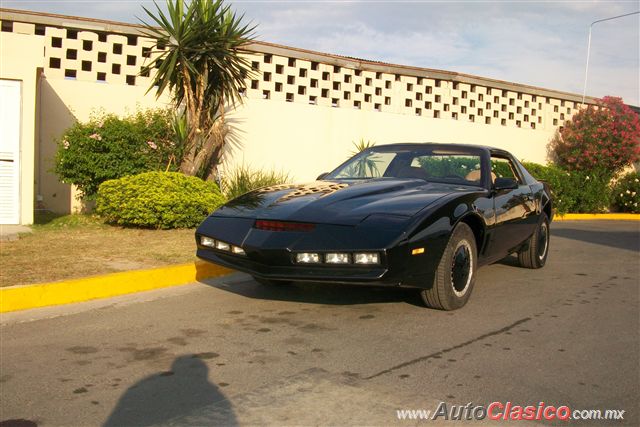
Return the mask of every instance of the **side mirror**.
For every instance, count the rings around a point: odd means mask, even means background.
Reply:
[[[497,191],[500,190],[506,190],[517,189],[518,187],[518,182],[513,178],[503,177],[500,177],[496,178],[493,185],[493,189]]]
[[[329,173],[330,172],[323,172],[325,173],[321,173],[316,179],[317,180],[321,180],[326,177]]]

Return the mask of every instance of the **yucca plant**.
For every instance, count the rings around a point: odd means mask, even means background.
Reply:
[[[156,40],[151,61],[142,68],[141,73],[153,75],[149,91],[155,89],[158,97],[168,89],[171,93],[174,107],[184,111],[186,123],[187,146],[181,160],[180,171],[186,174],[208,178],[214,175],[222,156],[227,130],[225,122],[225,106],[233,107],[242,100],[240,94],[244,84],[244,79],[252,74],[250,64],[241,54],[245,45],[253,39],[255,27],[243,23],[243,16],[238,16],[221,0],[191,0],[188,4],[183,0],[167,0],[167,14],[157,5],[154,13],[143,7],[153,23],[143,22],[145,35]]]
[[[354,145],[355,150],[351,152],[351,155],[355,155],[372,147],[376,145],[375,142],[361,138],[360,140],[356,142],[352,142],[353,147]]]
[[[231,200],[250,191],[263,187],[281,184],[289,183],[291,179],[288,173],[271,170],[257,170],[245,165],[241,165],[234,168],[226,173],[222,180],[222,190],[227,199]]]
[[[172,114],[171,119],[171,128],[173,131],[172,143],[174,148],[166,168],[165,173],[170,170],[172,163],[178,164],[184,155],[184,150],[187,146],[188,136],[188,126],[186,116],[183,112],[179,111]]]
[[[375,177],[380,175],[375,159],[371,156],[362,156],[358,162],[354,164],[354,170],[350,172],[352,176],[365,177]],[[355,150],[351,152],[352,157],[376,145],[375,142],[362,138],[357,142],[353,142],[352,145],[354,146]]]

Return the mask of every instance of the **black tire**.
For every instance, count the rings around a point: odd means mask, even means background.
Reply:
[[[291,282],[289,281],[273,280],[256,277],[257,276],[252,276],[255,281],[263,285],[268,286],[281,286],[291,284]]]
[[[432,287],[421,291],[421,296],[425,304],[431,308],[450,311],[461,308],[467,303],[474,285],[477,267],[477,249],[474,235],[470,227],[465,223],[459,223],[453,231],[438,266]]]
[[[535,231],[524,246],[518,253],[519,264],[525,268],[537,269],[544,266],[548,257],[550,237],[549,224],[548,216],[543,212],[539,223]]]

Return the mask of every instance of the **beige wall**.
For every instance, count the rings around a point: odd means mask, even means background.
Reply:
[[[295,179],[305,181],[314,179],[322,172],[330,171],[347,159],[354,148],[352,143],[362,138],[380,144],[406,142],[464,143],[497,146],[508,150],[521,160],[546,163],[546,146],[555,130],[537,130],[428,118],[420,118],[399,114],[336,108],[282,102],[277,104],[269,100],[251,99],[229,117],[232,125],[237,129],[236,134],[240,146],[229,145],[225,167],[229,169],[242,163],[254,167],[281,170],[290,173]]]
[[[11,33],[0,33],[0,79],[18,80],[22,81],[22,98],[20,156],[20,224],[29,224],[33,222],[34,205],[35,149],[37,70],[42,64],[42,55],[25,55],[25,51],[39,53],[43,51],[43,45],[42,40],[17,32]],[[20,30],[20,26],[16,26],[16,30]]]

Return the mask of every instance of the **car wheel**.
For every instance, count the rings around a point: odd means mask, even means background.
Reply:
[[[549,221],[545,213],[542,213],[540,222],[536,230],[530,238],[525,246],[518,253],[518,258],[519,262],[522,267],[535,269],[543,267],[545,265],[549,250],[550,233],[549,225]]]
[[[290,281],[273,280],[261,278],[254,276],[252,276],[255,281],[263,285],[268,286],[278,286],[287,285],[291,283]]]
[[[474,285],[477,266],[477,251],[475,237],[470,227],[464,223],[459,223],[453,231],[441,259],[431,288],[422,290],[421,295],[424,302],[428,307],[444,310],[455,310],[465,305],[469,298]]]

